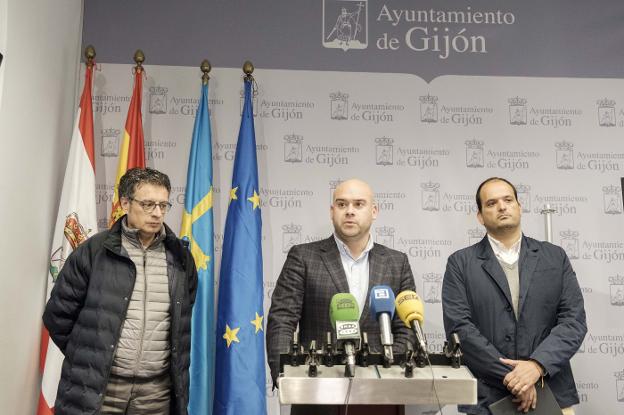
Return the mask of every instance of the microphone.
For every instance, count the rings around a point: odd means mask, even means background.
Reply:
[[[347,359],[345,370],[345,377],[354,377],[355,371],[355,350],[359,348],[360,344],[359,309],[355,297],[349,293],[338,293],[333,296],[330,303],[330,321],[336,333],[337,345],[337,349],[341,349],[345,352]]]
[[[391,288],[385,285],[379,285],[371,288],[369,299],[369,305],[373,318],[377,318],[380,328],[381,343],[384,349],[384,355],[387,362],[391,364],[393,361],[393,353],[392,349],[393,341],[393,336],[391,330],[391,322],[394,315],[395,303],[395,296]]]
[[[421,326],[424,320],[424,306],[417,293],[413,291],[407,290],[400,293],[396,298],[395,302],[396,306],[396,310],[400,318],[406,326],[412,328],[416,336],[418,345],[425,355],[427,355],[426,341]]]

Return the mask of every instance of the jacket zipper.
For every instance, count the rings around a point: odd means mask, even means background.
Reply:
[[[116,343],[115,343],[108,368],[106,379],[106,385],[103,392],[100,392],[98,398],[99,396],[98,410],[102,409],[101,408],[108,384],[110,380],[114,358],[119,344],[119,340],[121,333],[123,322],[119,327],[116,333]],[[111,252],[115,255],[119,257],[124,261],[128,262],[133,266],[134,270],[134,279],[136,282],[136,265],[128,258],[118,254],[116,252],[109,250]],[[130,303],[131,298],[132,290],[126,295],[127,300],[126,303],[124,316],[124,320],[127,315],[127,311]]]
[[[141,361],[145,332],[147,313],[146,309],[147,303],[147,290],[148,292],[147,281],[146,265],[147,257],[147,251],[143,249],[143,278],[144,282],[143,297],[143,301],[142,308],[143,314],[141,332],[140,341],[138,351],[134,368],[134,375],[136,378],[138,371],[139,365]]]

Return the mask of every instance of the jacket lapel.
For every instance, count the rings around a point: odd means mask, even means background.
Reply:
[[[527,297],[528,290],[534,275],[539,256],[538,254],[539,248],[538,244],[523,235],[519,261],[519,278],[520,288],[519,297],[518,316],[520,316],[522,309]]]
[[[482,267],[485,271],[494,281],[503,293],[509,305],[512,305],[510,289],[507,278],[490,245],[487,235],[480,241],[480,247],[479,258],[483,260]]]
[[[333,234],[331,237],[325,240],[321,247],[321,257],[331,278],[339,293],[348,293],[349,291],[348,284],[337,246]]]
[[[386,265],[386,258],[382,251],[376,243],[369,253],[369,284],[367,288],[367,293],[364,305],[364,307],[360,316],[360,327],[369,317],[370,312],[369,309],[369,297],[371,288],[377,285],[383,284],[384,278],[383,272],[387,269]]]

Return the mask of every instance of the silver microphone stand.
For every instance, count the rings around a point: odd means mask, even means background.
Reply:
[[[556,210],[550,207],[550,204],[546,204],[544,208],[539,212],[544,215],[545,223],[545,240],[551,243],[553,242],[552,223],[552,214],[556,212]]]

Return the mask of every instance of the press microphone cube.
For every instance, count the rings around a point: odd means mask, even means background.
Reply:
[[[342,349],[346,341],[350,342],[355,348],[359,348],[360,344],[359,309],[357,302],[352,294],[348,293],[338,293],[333,296],[330,303],[330,320],[332,325],[336,332],[337,347]]]
[[[416,292],[407,290],[400,293],[395,300],[396,308],[399,317],[407,327],[411,327],[411,321],[417,320],[422,324],[424,320],[424,306],[420,298]]]
[[[393,318],[395,309],[395,296],[391,288],[385,285],[378,285],[371,288],[369,299],[369,307],[374,318],[376,318],[381,313],[388,313],[391,320]]]

